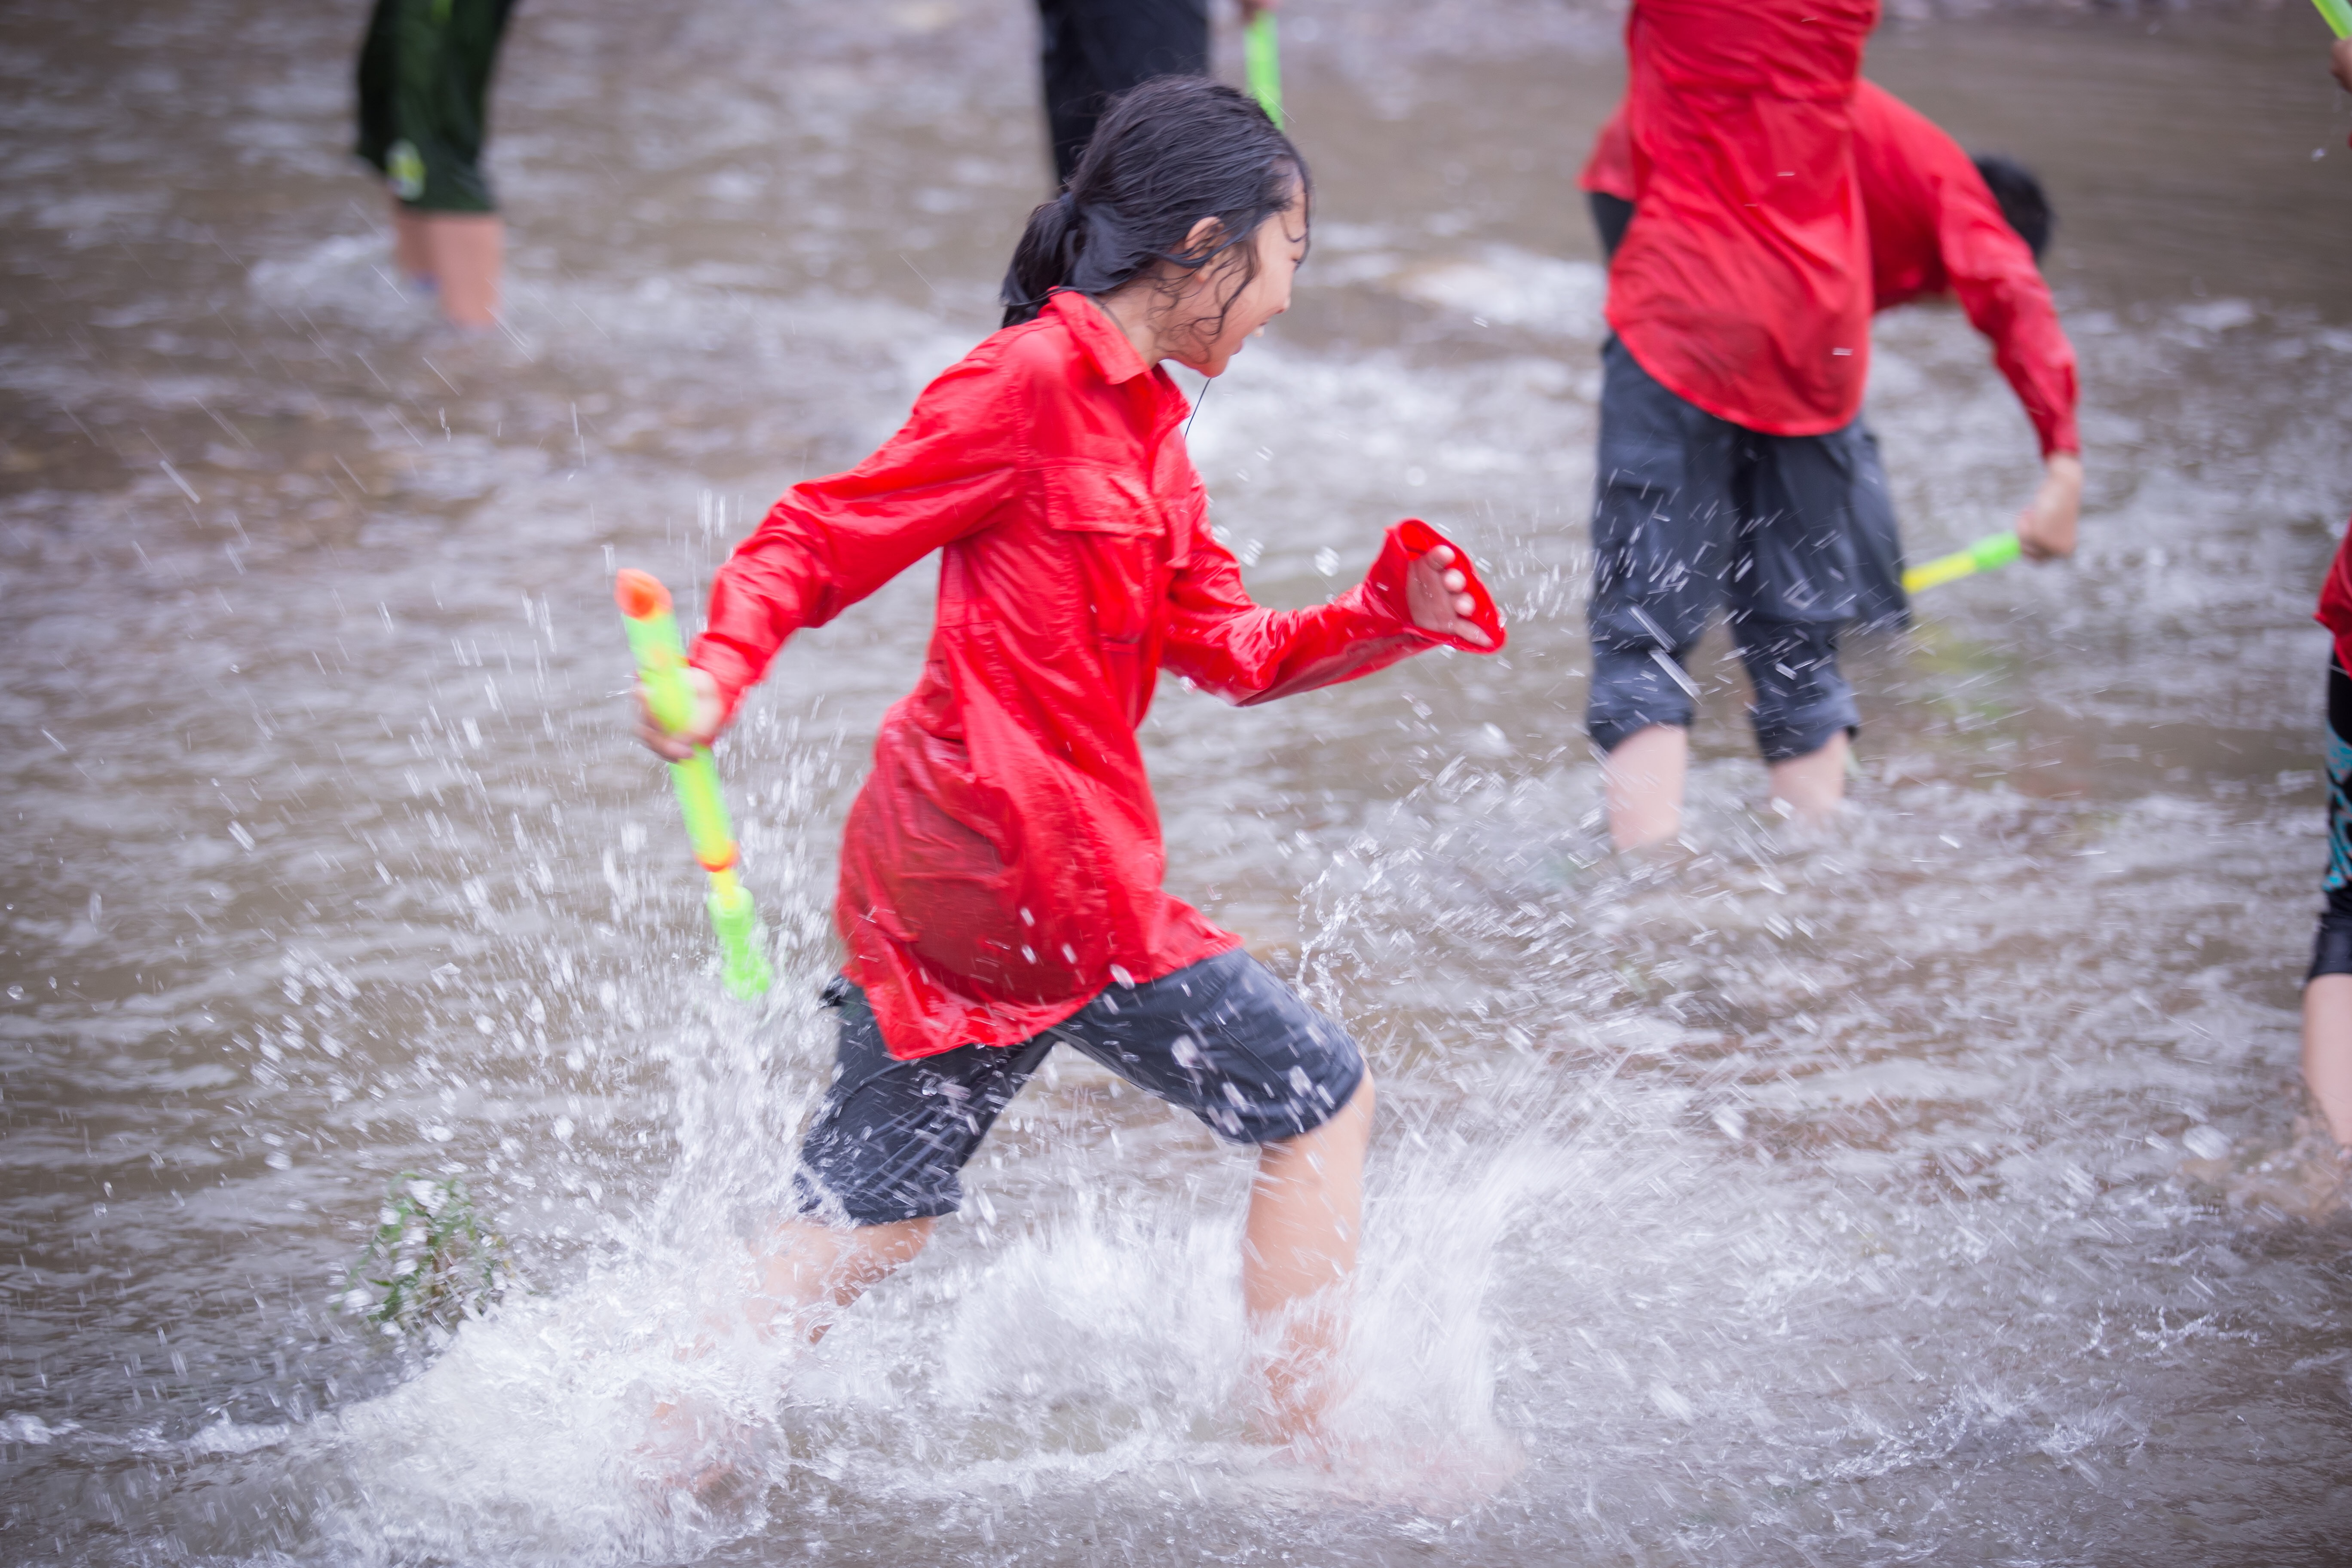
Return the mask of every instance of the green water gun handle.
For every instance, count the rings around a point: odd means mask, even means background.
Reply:
[[[749,999],[768,991],[772,978],[755,905],[736,876],[738,851],[709,747],[697,744],[690,757],[669,764],[672,779],[696,858],[709,878],[709,914],[721,948],[723,985],[737,999]],[[616,577],[615,593],[649,708],[657,724],[673,733],[686,730],[693,718],[693,695],[669,594],[656,577],[635,569],[624,569]]]
[[[1270,10],[1260,11],[1244,27],[1245,65],[1249,90],[1278,130],[1285,128],[1276,15]]]
[[[2015,531],[2007,531],[1986,538],[1967,548],[1905,571],[1902,581],[1905,591],[1910,595],[1983,572],[1994,571],[2021,558],[2021,543]]]
[[[2336,37],[2341,38],[2352,37],[2352,5],[2344,0],[2315,0],[2315,6]]]

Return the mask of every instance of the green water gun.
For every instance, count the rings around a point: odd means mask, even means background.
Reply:
[[[672,778],[696,858],[709,877],[709,913],[722,951],[722,982],[728,993],[741,1001],[767,992],[772,977],[763,951],[763,933],[752,900],[735,874],[738,852],[709,747],[697,743],[690,757],[669,764]],[[614,588],[648,706],[656,722],[673,733],[684,731],[692,720],[694,700],[685,675],[687,666],[668,591],[655,576],[632,568],[618,573]]]
[[[2015,531],[2007,531],[1988,537],[1962,550],[1922,563],[1905,572],[1901,582],[1906,594],[1914,594],[1977,574],[1995,570],[2020,558],[2021,542]]]
[[[2327,25],[2338,38],[2352,37],[2352,5],[2344,0],[2315,0],[2315,5]]]
[[[1278,130],[1285,128],[1276,15],[1270,10],[1261,10],[1244,28],[1245,66],[1249,90]],[[2335,0],[2340,6],[2345,0]]]

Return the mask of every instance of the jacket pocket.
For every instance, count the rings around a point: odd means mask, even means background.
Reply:
[[[1162,588],[1161,578],[1168,552],[1165,520],[1159,503],[1139,479],[1114,469],[1067,466],[1045,469],[1041,476],[1040,494],[1044,523],[1051,534],[1064,542],[1072,575],[1071,585],[1082,595],[1097,633],[1106,643],[1133,646],[1147,633]]]

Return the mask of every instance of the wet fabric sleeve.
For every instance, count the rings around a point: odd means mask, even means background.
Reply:
[[[793,487],[719,570],[711,585],[706,629],[695,641],[688,662],[712,675],[730,720],[745,691],[761,679],[787,637],[804,627],[823,625],[932,552],[979,530],[1016,493],[1019,471],[1013,437],[1023,422],[1008,415],[1003,374],[988,361],[973,359],[953,367],[928,387],[904,426],[877,452],[853,470]]]
[[[1951,285],[1972,326],[1991,342],[1998,367],[2014,390],[2036,430],[2043,456],[2081,451],[2076,421],[2078,395],[2076,358],[2059,321],[2051,292],[2026,242],[2010,226],[1979,174],[1971,166],[1940,179],[1937,239]]]
[[[1482,653],[1499,650],[1501,638],[1490,648],[1422,629],[1412,623],[1406,595],[1406,574],[1414,557],[1432,546],[1413,548],[1410,530],[1419,527],[1430,540],[1451,546],[1467,572],[1469,556],[1424,524],[1401,523],[1389,530],[1381,552],[1364,581],[1325,605],[1301,611],[1277,611],[1255,605],[1246,595],[1234,558],[1202,529],[1196,529],[1186,564],[1173,576],[1169,592],[1171,611],[1161,659],[1163,667],[1237,705],[1250,705],[1369,675],[1433,646],[1450,646]],[[1473,576],[1475,595],[1486,617],[1492,618],[1491,602]]]

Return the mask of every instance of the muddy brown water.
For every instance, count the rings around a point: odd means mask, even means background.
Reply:
[[[0,18],[0,569],[7,595],[0,1138],[0,1532],[16,1563],[2336,1563],[2352,1537],[2352,1229],[2229,1206],[2179,1168],[2224,1143],[2249,1164],[2291,1134],[2296,992],[2322,858],[2316,581],[2352,500],[2352,102],[2327,82],[2308,8],[2000,13],[1890,22],[1870,69],[1963,136],[2040,166],[2061,214],[2051,269],[2083,359],[2090,493],[2080,560],[1938,590],[1914,633],[1850,650],[1866,720],[1849,819],[1799,836],[1765,812],[1732,663],[1711,651],[1687,851],[1631,865],[1605,854],[1596,769],[1578,730],[1601,277],[1571,175],[1618,87],[1613,16],[1558,4],[1291,5],[1288,90],[1323,201],[1297,309],[1208,395],[1192,437],[1223,527],[1268,603],[1309,603],[1361,568],[1386,521],[1424,514],[1478,552],[1514,617],[1507,658],[1428,658],[1374,679],[1245,713],[1171,689],[1147,731],[1178,887],[1359,1029],[1384,1086],[1342,1474],[1272,1466],[1242,1430],[1234,1248],[1246,1161],[1089,1068],[1035,1085],[972,1169],[967,1213],[767,1396],[764,1369],[674,1361],[678,1326],[730,1286],[733,1237],[772,1206],[824,1066],[830,860],[875,721],[920,659],[930,574],[920,570],[787,653],[724,758],[783,978],[765,1012],[721,1003],[663,781],[623,735],[615,563],[694,584],[786,483],[855,461],[991,322],[994,279],[1044,176],[1028,12],[1011,0],[662,7],[531,0],[507,45],[492,163],[514,226],[509,336],[456,342],[393,283],[378,194],[341,155],[357,6],[26,1]],[[1872,403],[1917,554],[1990,532],[2030,490],[2031,432],[1957,314],[1915,308],[1879,323]],[[335,1305],[393,1173],[463,1174],[530,1281],[451,1342],[395,1345]],[[735,1418],[737,1478],[695,1508],[663,1494],[644,1413],[681,1383]]]

